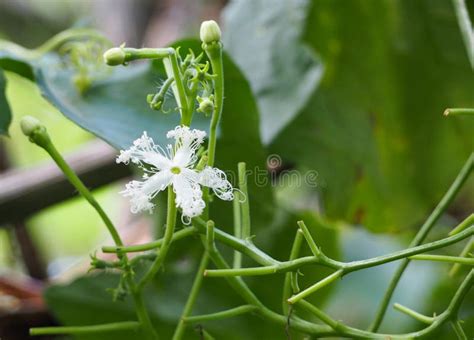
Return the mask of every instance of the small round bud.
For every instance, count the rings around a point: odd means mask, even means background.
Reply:
[[[31,136],[32,133],[36,130],[42,127],[42,126],[41,122],[37,119],[31,116],[25,116],[21,119],[20,124],[20,126],[23,133],[27,136]]]
[[[114,66],[121,65],[125,63],[126,54],[122,47],[116,47],[108,50],[104,53],[103,57],[106,64],[110,66]]]
[[[221,31],[217,23],[213,20],[208,20],[210,21],[206,21],[202,22],[200,30],[200,38],[203,43],[208,44],[215,42],[219,42],[221,38]]]
[[[214,108],[214,103],[212,99],[213,98],[206,97],[199,100],[199,106],[197,110],[198,111],[203,113],[207,116],[211,114],[213,112]]]

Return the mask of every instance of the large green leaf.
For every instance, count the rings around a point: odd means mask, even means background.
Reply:
[[[230,3],[224,12],[225,25],[224,43],[227,50],[241,68],[245,76],[249,79],[261,113],[261,132],[264,143],[270,142],[295,116],[306,103],[321,77],[322,73],[322,65],[311,49],[302,43],[301,37],[310,1],[280,1],[265,0],[261,1],[235,1]]]
[[[442,113],[446,107],[474,107],[474,76],[470,69],[452,4],[448,1],[403,0],[397,1],[323,1],[314,1],[306,20],[305,41],[321,55],[325,68],[324,78],[304,109],[272,142],[270,150],[302,170],[313,169],[319,172],[319,186],[327,213],[333,218],[341,218],[366,225],[374,230],[391,230],[403,228],[421,220],[441,197],[474,146],[472,135],[474,123],[471,119],[444,119]],[[262,52],[257,45],[251,52],[233,54],[239,64],[249,64],[261,53],[269,60],[293,53],[293,41],[287,41],[286,46]],[[226,43],[229,50],[245,49],[246,43],[254,38],[235,28],[232,34],[240,36]],[[263,6],[266,1],[240,1],[229,14],[244,18],[247,7]],[[268,28],[264,36],[273,37],[271,30],[279,31],[264,20],[263,14],[258,24]],[[281,18],[289,16],[284,6],[275,5]],[[291,63],[289,58],[283,68],[299,70],[301,66]],[[300,102],[289,94],[284,98],[288,102]],[[267,80],[272,80],[273,74],[266,74]],[[262,112],[263,116],[277,113]],[[255,78],[249,77],[253,87]]]
[[[153,93],[156,89],[156,84],[164,79],[164,73],[150,64],[114,68],[111,75],[101,81],[96,83],[84,94],[79,93],[71,80],[73,75],[70,70],[61,66],[59,58],[52,56],[42,58],[36,70],[37,83],[44,96],[67,117],[83,128],[89,131],[118,148],[126,148],[145,131],[157,142],[161,144],[167,143],[166,132],[172,129],[179,124],[179,114],[175,112],[167,114],[151,110],[145,100],[147,93]],[[207,121],[195,119],[196,128],[205,129]]]

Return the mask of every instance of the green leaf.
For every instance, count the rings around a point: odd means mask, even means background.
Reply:
[[[323,68],[315,53],[303,43],[301,37],[303,32],[305,19],[310,5],[310,1],[270,1],[237,1],[231,2],[224,12],[225,27],[224,32],[224,45],[226,49],[249,80],[260,111],[262,141],[267,144],[293,119],[306,103],[320,80]]]
[[[167,143],[166,132],[172,129],[179,124],[179,114],[175,112],[167,114],[151,110],[146,101],[146,94],[155,91],[158,83],[164,79],[164,73],[148,64],[114,68],[111,75],[102,81],[94,83],[88,91],[82,95],[76,89],[71,79],[73,74],[67,68],[61,67],[59,58],[49,56],[43,58],[36,70],[37,83],[44,96],[67,117],[83,128],[118,148],[128,148],[134,140],[142,135],[143,131],[147,131],[156,142],[163,145]],[[205,129],[206,123],[203,119],[195,119],[195,128]],[[172,110],[174,104],[174,100],[167,100]]]
[[[30,63],[27,59],[22,56],[18,55],[13,52],[5,50],[0,50],[0,68],[9,71],[16,73],[22,76],[31,80],[34,80],[34,75],[32,67]],[[22,48],[16,45],[10,44],[21,51],[18,52],[22,52]],[[1,43],[0,47],[2,47]]]
[[[12,117],[9,105],[6,96],[6,79],[3,71],[0,68],[0,135],[8,135],[8,128],[11,122]]]
[[[323,1],[313,1],[305,23],[305,41],[321,55],[325,69],[324,77],[303,110],[271,143],[270,152],[281,155],[287,164],[294,164],[299,171],[317,170],[319,174],[319,188],[326,212],[332,219],[344,219],[356,224],[361,223],[376,231],[397,230],[408,227],[422,220],[441,197],[474,147],[472,135],[474,121],[464,118],[447,120],[442,114],[446,107],[474,107],[474,76],[470,69],[451,2],[444,1],[357,1]],[[240,36],[227,42],[227,47],[239,64],[251,64],[262,53],[269,61],[292,52],[294,41],[287,41],[282,47],[262,50],[258,45],[251,50],[245,49],[245,42],[259,36],[257,30],[252,35],[233,26],[233,31],[227,34]],[[243,18],[252,17],[244,7],[257,8],[264,5],[265,1],[247,1],[233,7],[232,15]],[[279,30],[270,24],[262,13],[256,26],[265,28],[260,35],[274,37]],[[277,17],[288,18],[285,5],[269,5],[270,11],[278,9]],[[301,66],[290,59],[280,67],[286,70],[299,70]],[[285,101],[298,106],[299,100],[288,92]],[[474,195],[466,194],[464,205],[472,204]],[[262,75],[269,82],[274,81],[274,73]],[[249,76],[253,88],[259,87],[260,82]],[[255,92],[258,97],[272,94]],[[287,76],[288,83],[294,78]],[[240,48],[246,52],[235,52]]]

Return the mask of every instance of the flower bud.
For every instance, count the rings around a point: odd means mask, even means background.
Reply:
[[[115,66],[124,64],[126,56],[125,52],[122,47],[116,47],[108,50],[104,53],[103,57],[106,64],[110,66]]]
[[[44,148],[48,147],[49,143],[50,143],[50,139],[45,126],[37,119],[31,116],[24,116],[20,122],[20,126],[22,131],[25,135],[29,137],[30,142],[34,143]]]
[[[200,30],[200,38],[203,43],[208,44],[215,42],[219,42],[221,38],[221,31],[217,23],[213,20],[208,20],[210,21],[206,21],[202,22]]]
[[[42,127],[42,126],[41,122],[37,119],[31,116],[26,115],[22,118],[20,122],[20,126],[23,133],[27,136],[31,136],[32,133],[36,130]]]
[[[197,98],[199,105],[197,111],[200,112],[204,113],[206,116],[211,115],[214,109],[214,104],[213,97],[211,94],[211,97],[206,97],[202,98],[198,96]]]

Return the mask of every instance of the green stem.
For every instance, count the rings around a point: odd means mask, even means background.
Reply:
[[[158,248],[164,243],[164,237],[159,239],[148,243],[143,244],[127,246],[105,246],[101,248],[104,253],[129,253],[146,251]],[[175,232],[172,237],[172,242],[174,242],[188,237],[193,235],[197,233],[197,229],[193,227],[185,227],[185,228]]]
[[[409,308],[395,302],[394,307],[395,309],[423,323],[427,324],[431,324],[435,321],[435,317],[429,317],[425,315],[419,313]]]
[[[449,116],[453,115],[458,116],[466,115],[469,116],[474,116],[474,109],[472,108],[449,108],[444,111],[444,115],[446,116],[450,115]]]
[[[137,60],[144,59],[162,59],[168,57],[175,54],[175,50],[172,48],[140,48],[140,49],[124,47],[120,49],[125,53],[124,59],[124,63],[126,63]]]
[[[310,304],[303,300],[299,301],[296,306],[301,307],[316,316],[336,331],[327,335],[335,336],[337,335],[351,338],[374,339],[384,339],[400,340],[424,338],[433,333],[447,322],[453,320],[457,320],[457,314],[462,302],[472,286],[474,279],[474,270],[471,270],[468,276],[463,281],[457,290],[446,310],[441,314],[434,318],[433,322],[425,328],[419,331],[403,334],[386,334],[370,332],[347,326],[336,321],[326,314]]]
[[[193,111],[189,110],[189,106],[187,102],[186,90],[183,82],[183,78],[181,73],[177,58],[177,52],[175,51],[169,58],[171,71],[175,80],[173,86],[175,90],[175,96],[179,106],[181,113],[181,124],[187,126],[191,125]],[[169,59],[164,59],[164,65],[168,72],[169,66],[168,68],[165,62]]]
[[[450,232],[449,235],[454,235],[469,227],[474,224],[474,214],[472,214],[468,217],[461,223]]]
[[[66,162],[57,150],[47,134],[47,138],[41,139],[40,143],[36,143],[43,147],[49,154],[71,183],[78,191],[89,203],[97,212],[103,221],[117,246],[122,247],[123,243],[115,227],[110,219],[100,205],[95,199],[92,194]],[[156,334],[152,325],[149,317],[143,303],[142,296],[137,293],[135,283],[130,275],[126,275],[126,282],[132,292],[137,313],[138,319],[147,332],[151,337],[155,338]],[[128,263],[128,259],[126,255],[119,253],[118,257],[125,262],[126,266]]]
[[[140,322],[131,321],[127,322],[118,322],[105,324],[84,326],[55,327],[30,328],[30,336],[48,335],[71,334],[71,335],[88,334],[114,331],[133,330],[139,330],[140,326]]]
[[[227,310],[220,312],[209,314],[194,316],[184,318],[184,322],[189,323],[194,323],[208,321],[219,320],[233,317],[248,313],[255,312],[258,308],[253,305],[245,305]]]
[[[177,211],[175,200],[175,194],[171,185],[168,189],[167,217],[165,234],[161,248],[158,251],[158,255],[156,259],[153,263],[148,271],[143,277],[138,284],[138,289],[142,290],[145,285],[150,281],[151,281],[158,271],[163,263],[165,259],[171,244],[173,236],[176,223]]]
[[[416,246],[421,244],[444,211],[452,201],[469,176],[474,166],[474,153],[471,154],[455,180],[437,206],[420,229],[410,244],[410,247]],[[409,263],[410,259],[405,259],[399,266],[394,274],[378,309],[374,320],[372,324],[369,328],[370,331],[377,331],[379,328],[382,322],[388,306],[397,285]]]
[[[471,238],[461,252],[459,256],[460,257],[467,257],[472,250],[474,250],[474,237],[471,237]],[[449,273],[450,276],[454,276],[459,270],[461,266],[460,264],[455,264],[451,269]]]
[[[305,238],[310,248],[313,255],[317,257],[321,255],[321,253],[315,242],[310,233],[307,227],[303,221],[298,221],[297,223],[299,227],[302,231]]]
[[[247,182],[246,163],[240,162],[238,164],[238,168],[239,188],[243,194],[243,202],[241,203],[242,219],[242,238],[245,240],[249,239],[251,235],[251,227],[250,216],[249,199]]]
[[[214,85],[214,110],[211,118],[209,135],[208,154],[208,166],[214,166],[215,158],[217,135],[217,128],[222,114],[224,95],[224,76],[222,54],[222,45],[219,43],[210,45],[203,44],[203,47],[210,61],[214,77],[213,81]]]
[[[239,192],[235,192],[235,194],[233,202],[233,218],[234,236],[239,239],[242,238],[242,227],[240,203],[240,194]],[[234,250],[233,261],[233,268],[241,268],[242,262],[242,253],[236,250]]]
[[[287,300],[289,304],[294,304],[327,285],[331,283],[342,276],[343,274],[343,270],[341,269],[337,271],[328,276],[324,279],[316,283],[308,288],[293,296]]]
[[[158,339],[158,335],[153,327],[151,320],[145,305],[142,290],[137,288],[132,278],[128,278],[127,282],[132,292],[132,297],[134,301],[136,313],[140,323],[146,332],[146,338],[151,340],[154,339]]]
[[[209,261],[209,256],[207,251],[205,251],[202,256],[202,258],[194,280],[192,287],[183,311],[179,322],[172,339],[177,340],[182,339],[185,329],[185,323],[190,318],[188,317],[191,313],[194,305],[198,296],[199,291],[202,285],[203,273]]]
[[[228,283],[247,303],[256,307],[256,312],[264,318],[272,322],[285,326],[287,325],[287,316],[276,313],[265,307],[245,283],[241,277],[230,276],[225,278]],[[296,319],[292,319],[291,327],[304,333],[323,335],[330,332],[330,329],[326,327],[308,322],[306,320]],[[222,270],[230,268],[223,257],[220,254],[214,246],[210,251],[211,258],[215,265]]]
[[[459,340],[468,340],[468,339],[461,325],[459,320],[456,320],[451,322],[451,325],[456,335]]]
[[[401,259],[406,259],[403,261],[409,261],[405,258],[415,255],[444,247],[455,243],[471,236],[474,234],[474,226],[473,226],[456,235],[447,238],[422,245],[410,248],[395,252],[391,254],[380,256],[370,259],[350,262],[345,264],[345,272],[349,272],[359,270],[376,266],[386,263]]]
[[[233,269],[235,268],[211,270],[206,270],[205,275],[212,277],[245,276],[266,275],[291,271],[304,266],[312,264],[317,264],[343,271],[343,275],[356,271],[380,265],[444,247],[453,244],[471,236],[474,234],[474,226],[473,226],[456,235],[419,246],[402,250],[388,254],[364,260],[348,262],[341,262],[333,260],[321,253],[319,257],[311,256],[303,257],[288,261],[281,262],[271,258],[271,264],[262,267],[244,268]],[[262,258],[260,253],[255,253],[249,245],[238,242],[228,242],[226,243],[235,249],[238,244],[238,249],[245,253],[250,254],[258,262],[266,262],[268,258]],[[229,241],[226,237],[233,237],[215,228],[216,239],[220,240],[224,242]]]
[[[290,272],[285,274],[284,286],[283,289],[282,308],[285,315],[289,315],[289,306],[287,301],[293,293],[298,293],[292,290],[292,286],[291,282],[294,281],[293,275],[299,275],[294,272]],[[293,244],[290,254],[289,260],[292,261],[298,258],[304,236],[302,231],[299,229],[296,233]]]
[[[238,251],[239,251],[253,259],[258,263],[264,265],[271,265],[280,263],[248,241],[239,239],[217,228],[215,230],[215,236],[216,240]],[[201,218],[198,217],[193,219],[194,225],[198,230],[199,233],[204,234],[206,233],[206,222]]]
[[[455,256],[433,255],[423,254],[425,255],[417,255],[409,257],[409,259],[414,260],[434,261],[441,262],[455,263],[459,264],[468,265],[474,266],[474,258],[459,257]]]
[[[208,146],[208,166],[213,167],[215,163],[217,136],[217,128],[222,114],[224,95],[224,76],[222,56],[222,45],[220,43],[210,46],[203,43],[203,47],[210,61],[214,77],[213,81],[214,87],[214,108],[210,122]],[[203,187],[203,195],[206,206],[203,216],[207,219],[209,210],[208,204],[209,200],[209,187]]]
[[[110,219],[103,209],[80,179],[70,167],[55,147],[53,143],[50,140],[46,145],[42,145],[43,147],[53,159],[69,181],[76,189],[88,202],[96,211],[99,215],[103,221],[117,246],[122,246],[123,243],[115,227]]]
[[[473,29],[468,10],[466,5],[465,0],[453,0],[453,4],[454,8],[457,18],[462,37],[464,41],[465,46],[467,50],[467,53],[472,69],[474,69],[474,38]]]

